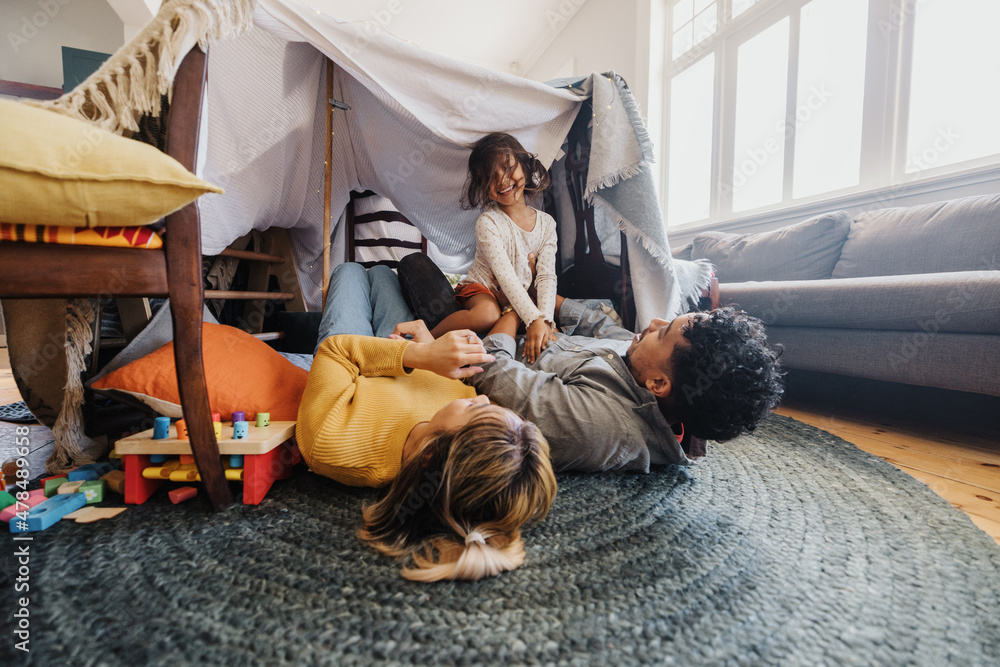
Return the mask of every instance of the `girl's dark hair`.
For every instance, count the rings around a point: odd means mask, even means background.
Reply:
[[[468,163],[469,171],[462,203],[464,209],[478,208],[485,210],[492,202],[490,195],[490,185],[495,177],[498,165],[506,168],[511,155],[520,165],[526,180],[524,192],[526,198],[537,196],[546,190],[550,183],[549,174],[536,155],[529,152],[512,136],[506,133],[492,133],[483,137],[473,145]]]

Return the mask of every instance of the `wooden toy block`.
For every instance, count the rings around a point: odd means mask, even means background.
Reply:
[[[6,491],[0,491],[0,510],[6,509],[8,507],[14,505],[16,501],[15,497]]]
[[[217,440],[222,438],[222,423],[219,421],[213,421],[213,427],[215,434]]]
[[[251,429],[246,439],[223,438],[218,440],[219,453],[224,457],[235,455],[243,456],[243,503],[248,504],[259,504],[275,479],[283,479],[291,476],[292,465],[301,459],[293,440],[295,421],[272,422],[269,426]],[[162,482],[162,478],[152,479],[144,476],[142,471],[149,466],[150,456],[154,454],[191,456],[190,441],[173,437],[153,441],[151,429],[119,440],[116,446],[125,461],[125,502],[129,504],[142,504]]]
[[[125,473],[121,470],[114,470],[101,477],[107,484],[108,489],[120,495],[125,495]]]
[[[46,497],[51,497],[57,493],[59,486],[69,480],[64,474],[60,476],[55,476],[43,479],[42,482]]]
[[[169,417],[157,417],[154,421],[153,439],[164,439],[169,436],[170,422]]]
[[[270,426],[270,413],[266,412],[258,412],[256,416],[256,426],[259,428],[264,428]]]
[[[230,467],[237,468],[241,468],[244,464],[244,457],[241,455],[229,455],[229,463]]]
[[[172,503],[178,504],[196,496],[197,495],[197,491],[196,487],[186,486],[171,490],[168,494]]]
[[[201,481],[200,475],[194,463],[186,465],[182,465],[170,473],[169,477],[170,481],[179,482],[186,482]]]
[[[165,463],[168,459],[168,455],[159,454],[150,455],[150,462],[156,464],[160,464]]]
[[[100,479],[101,476],[114,468],[112,464],[108,462],[101,462],[81,466],[69,472],[67,476],[70,481],[88,481]]]
[[[85,482],[79,487],[79,492],[85,495],[88,505],[98,503],[103,501],[106,484],[102,478],[97,480],[90,480]]]
[[[243,481],[244,475],[244,468],[231,468],[224,469],[225,478],[230,481]]]
[[[46,497],[42,488],[30,491],[26,501],[20,502],[6,508],[0,512],[0,521],[8,522],[19,511],[24,511],[26,507],[33,507],[45,501]]]
[[[148,479],[169,479],[172,472],[181,466],[181,462],[177,459],[167,461],[163,466],[151,466],[146,468],[141,471],[142,476]]]
[[[63,494],[78,493],[80,486],[85,482],[81,481],[74,481],[70,482],[65,482],[59,486],[57,490],[57,494]]]
[[[193,455],[180,455],[180,463],[183,465],[195,464],[195,460]]]
[[[221,412],[214,411],[211,413],[212,421],[215,422],[221,423]]]
[[[40,531],[46,529],[58,521],[67,514],[83,507],[87,503],[84,494],[78,493],[62,494],[48,499],[30,509],[26,520],[15,517],[8,523],[10,532],[15,533]]]
[[[63,516],[63,520],[73,520],[79,523],[90,523],[101,519],[112,518],[125,511],[128,508],[122,507],[113,508],[107,507],[94,507],[87,506]]]
[[[149,455],[123,455],[125,479],[124,484],[124,501],[128,504],[143,504],[162,482],[162,479],[149,479],[144,477],[142,473],[145,468],[149,467]]]

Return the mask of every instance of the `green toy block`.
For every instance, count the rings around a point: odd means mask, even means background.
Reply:
[[[67,475],[63,475],[59,476],[51,477],[44,480],[44,493],[47,498],[56,495],[59,487],[60,486],[68,481]]]
[[[6,491],[0,491],[0,510],[6,509],[6,508],[15,504],[16,500],[13,495]]]
[[[85,482],[79,487],[79,492],[85,494],[87,505],[102,502],[106,484],[102,478],[97,480],[90,480]]]

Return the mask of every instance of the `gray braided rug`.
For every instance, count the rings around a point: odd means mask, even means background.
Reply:
[[[709,460],[689,471],[671,468],[646,475],[564,475],[550,518],[526,535],[528,558],[522,569],[479,583],[415,584],[400,578],[395,564],[356,541],[360,503],[370,493],[346,489],[301,469],[291,480],[277,483],[263,504],[211,515],[194,503],[172,506],[163,493],[114,519],[87,525],[66,522],[35,537],[30,565],[31,662],[35,664],[222,665],[421,663],[499,664],[508,663],[723,665],[998,665],[1000,656],[1000,548],[965,517],[913,479],[839,439],[786,418],[775,417],[752,436],[711,448]],[[12,590],[14,542],[6,542],[4,595]],[[1,651],[13,654],[11,634],[4,630]],[[3,601],[6,623],[13,603]]]

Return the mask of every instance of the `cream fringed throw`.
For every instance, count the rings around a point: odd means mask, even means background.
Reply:
[[[93,74],[71,91],[52,101],[33,103],[38,106],[91,122],[108,131],[121,135],[136,131],[138,120],[144,114],[158,116],[162,94],[170,95],[172,81],[183,58],[195,44],[205,48],[210,42],[240,33],[252,25],[252,16],[257,0],[168,0],[144,29],[114,54]]]
[[[138,129],[138,121],[144,115],[159,116],[162,95],[171,95],[173,79],[183,58],[196,43],[204,49],[211,42],[242,32],[252,24],[252,16],[257,0],[169,0],[163,4],[155,17],[140,33],[108,59],[97,71],[71,91],[53,101],[33,102],[37,106],[90,122],[112,133],[127,136]],[[95,311],[92,300],[74,299],[66,302],[66,377],[61,408],[52,429],[56,446],[45,467],[50,474],[60,473],[91,461],[100,454],[100,446],[84,434],[82,412],[84,393],[82,374],[86,367],[85,360],[91,349]]]

